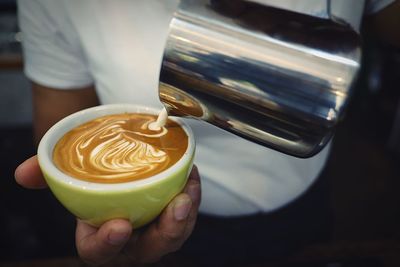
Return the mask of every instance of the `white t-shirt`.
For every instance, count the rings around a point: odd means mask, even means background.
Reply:
[[[110,0],[19,0],[19,18],[24,40],[25,72],[30,79],[43,85],[64,90],[81,87],[94,83],[101,103],[132,103],[161,108],[158,93],[158,80],[163,50],[170,20],[177,5],[178,0]],[[317,155],[308,159],[302,159],[291,157],[248,141],[201,121],[188,120],[196,136],[197,142],[197,153],[195,161],[199,168],[202,178],[202,192],[203,196],[200,211],[205,213],[225,216],[251,214],[259,212],[268,212],[283,206],[301,195],[316,179],[324,166],[329,153],[329,146]]]

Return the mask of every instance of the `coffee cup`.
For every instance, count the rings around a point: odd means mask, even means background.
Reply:
[[[158,173],[151,174],[151,176],[131,181],[109,182],[103,182],[79,179],[60,169],[55,163],[53,158],[56,145],[67,133],[83,124],[105,116],[120,114],[148,114],[157,115],[159,110],[142,106],[126,104],[114,104],[112,105],[104,105],[83,110],[73,114],[61,120],[48,130],[40,142],[38,149],[38,161],[44,177],[55,197],[75,216],[93,226],[99,226],[109,220],[119,218],[130,220],[134,228],[140,227],[155,219],[175,196],[181,192],[185,185],[193,164],[193,160],[195,152],[195,142],[193,134],[190,128],[181,118],[168,118],[182,128],[187,137],[187,146],[181,157],[173,164]]]

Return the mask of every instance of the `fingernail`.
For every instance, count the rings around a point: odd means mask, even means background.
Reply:
[[[129,233],[123,232],[112,231],[108,236],[108,242],[112,245],[116,245],[114,246],[120,245],[126,242],[129,238]]]
[[[199,200],[200,196],[200,184],[196,183],[196,184],[189,185],[186,192],[190,197],[193,203],[195,203]]]
[[[191,179],[196,181],[200,181],[200,177],[198,169],[196,165],[193,165],[191,173]]]
[[[175,201],[173,209],[174,213],[174,216],[177,221],[185,220],[188,216],[191,208],[192,203],[190,199],[191,198],[185,197],[187,198],[181,198]]]

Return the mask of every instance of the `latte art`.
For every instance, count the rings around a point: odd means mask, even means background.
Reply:
[[[106,183],[115,183],[131,181],[152,176],[166,169],[178,161],[184,153],[188,145],[187,136],[183,129],[175,122],[168,120],[166,125],[156,130],[149,129],[149,125],[157,120],[157,116],[146,114],[118,114],[103,117],[90,121],[72,130],[62,137],[54,149],[53,160],[59,169],[75,178],[88,181]]]

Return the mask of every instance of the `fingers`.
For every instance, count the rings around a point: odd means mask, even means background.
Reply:
[[[188,181],[184,189],[184,192],[188,194],[195,205],[199,206],[201,201],[201,192],[200,175],[198,169],[196,165],[193,165],[193,167],[191,173],[190,173]]]
[[[132,231],[131,225],[128,221],[120,219],[109,221],[104,224],[98,229],[78,220],[76,232],[76,244],[79,255],[84,261],[92,265],[99,265],[108,261],[119,253],[125,245],[131,235]]]
[[[191,208],[192,208],[192,202],[187,194],[183,193],[179,195],[169,204],[160,217],[158,222],[152,224],[137,238],[135,243],[130,245],[126,250],[127,255],[131,257],[135,261],[143,263],[150,263],[155,262],[168,253],[178,250],[185,240],[185,236],[184,236],[187,223],[187,219]]]
[[[189,237],[193,230],[195,225],[198,213],[198,209],[200,205],[201,201],[201,189],[200,176],[198,171],[197,166],[194,165],[191,173],[189,177],[189,180],[184,190],[184,192],[188,194],[193,202],[193,206],[189,214],[187,221],[187,226],[185,230],[184,237],[185,240]]]
[[[38,163],[37,156],[33,156],[25,161],[19,165],[15,171],[15,179],[17,183],[24,187],[31,189],[38,189],[47,187],[47,185],[44,179]]]
[[[197,168],[194,166],[184,190],[184,192],[177,196],[167,207],[160,216],[159,220],[155,223],[151,224],[147,229],[134,238],[132,238],[130,243],[125,250],[130,257],[136,261],[146,263],[154,262],[158,260],[163,256],[179,249],[191,233],[194,227],[201,198],[200,177]],[[131,236],[132,230],[130,223],[124,220],[113,220],[106,223],[98,229],[82,222],[78,220],[76,235],[76,240],[78,252],[81,258],[88,263],[94,265],[102,264],[108,261],[119,253],[125,245]]]
[[[136,261],[144,263],[149,263],[157,261],[166,254],[173,252],[179,249],[190,235],[194,227],[197,215],[201,197],[200,180],[199,174],[196,167],[194,167],[189,177],[189,179],[183,193],[177,196],[167,207],[160,216],[159,220],[151,225],[134,240],[126,249],[127,254]]]

